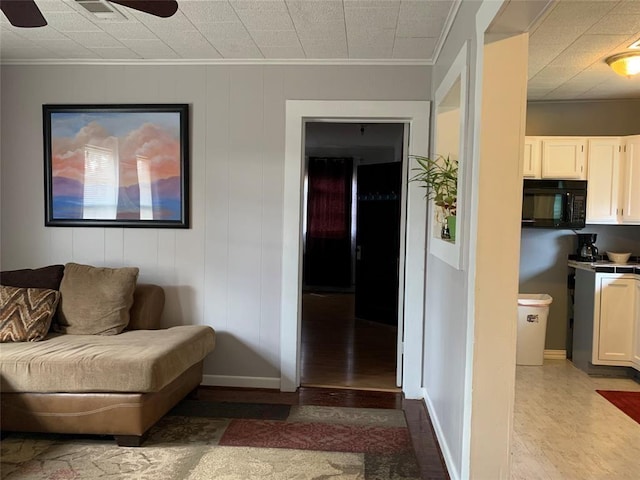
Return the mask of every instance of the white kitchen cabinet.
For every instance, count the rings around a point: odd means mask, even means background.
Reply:
[[[525,137],[524,152],[523,175],[524,178],[540,178],[541,176],[540,140],[535,137]]]
[[[622,137],[573,137],[529,136],[525,137],[523,161],[523,177],[540,179],[588,179],[587,210],[586,224],[631,224],[640,225],[640,135]]]
[[[623,197],[621,217],[623,223],[640,223],[640,135],[630,136],[625,138],[624,147],[624,174],[621,178],[623,183]]]
[[[627,276],[616,274],[596,274],[596,288],[595,311],[596,317],[594,339],[597,344],[597,349],[594,349],[594,364],[615,364],[622,365],[631,363],[634,349],[634,340],[636,313],[636,280],[632,275]]]
[[[586,179],[585,164],[585,149],[586,139],[581,137],[552,137],[541,139],[541,178],[546,179]]]
[[[619,207],[621,198],[620,175],[621,140],[617,137],[607,137],[605,138],[589,138],[587,145],[587,189],[587,223],[618,223]]]

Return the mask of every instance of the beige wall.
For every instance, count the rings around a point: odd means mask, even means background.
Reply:
[[[532,136],[553,135],[576,136],[612,136],[640,134],[640,91],[637,98],[632,100],[587,101],[547,102],[529,102],[527,109],[527,119],[526,134]]]
[[[515,356],[521,207],[523,142],[524,138],[527,81],[526,74],[526,53],[528,49],[528,33],[485,45],[483,67],[482,116],[480,135],[480,159],[478,172],[477,219],[474,291],[475,295],[474,366],[471,432],[471,462],[473,478],[509,478],[509,451],[515,388]]]

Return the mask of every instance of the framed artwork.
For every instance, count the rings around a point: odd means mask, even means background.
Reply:
[[[45,226],[68,226],[182,228],[189,228],[189,157],[188,104],[146,104],[142,105],[43,105],[45,184]]]

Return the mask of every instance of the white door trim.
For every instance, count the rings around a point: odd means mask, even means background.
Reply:
[[[319,120],[346,121],[361,120],[408,123],[410,127],[409,154],[427,155],[429,144],[429,124],[430,102],[426,101],[307,101],[287,100],[286,103],[282,270],[281,313],[281,391],[295,391],[300,384],[300,358],[302,245],[301,222],[303,199],[302,185],[304,170],[303,132],[305,120]],[[407,202],[407,210],[404,291],[404,347],[402,388],[406,398],[422,398],[422,361],[426,232],[427,213],[423,190],[416,183],[409,183]],[[412,161],[409,168],[415,167]]]

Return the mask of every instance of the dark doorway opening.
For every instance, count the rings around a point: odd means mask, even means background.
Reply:
[[[307,226],[303,266],[304,276],[304,284],[309,288],[336,290],[351,289],[351,210],[353,158],[329,157],[309,157],[307,163]]]
[[[305,126],[305,198],[302,311],[301,368],[301,385],[378,390],[396,390],[399,266],[403,157],[405,137],[404,124],[392,123],[359,124],[354,123],[308,122]]]

